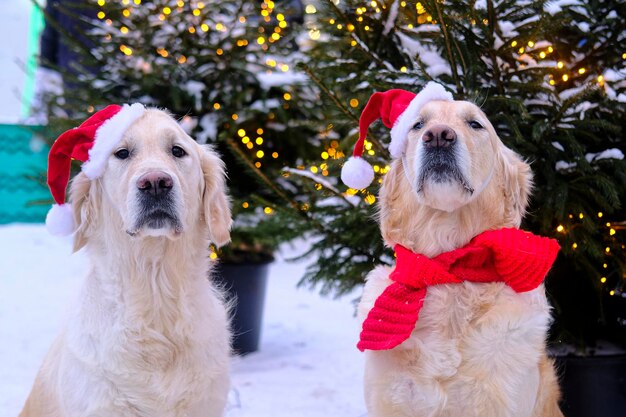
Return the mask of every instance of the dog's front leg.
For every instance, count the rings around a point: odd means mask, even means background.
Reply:
[[[452,387],[455,392],[455,397],[463,400],[455,406],[466,408],[465,416],[496,417],[531,417],[538,398],[541,381],[540,364],[544,351],[545,338],[550,320],[549,309],[542,287],[528,293],[518,294],[506,286],[498,296],[491,308],[484,314],[471,323],[460,344],[461,355],[463,359]]]

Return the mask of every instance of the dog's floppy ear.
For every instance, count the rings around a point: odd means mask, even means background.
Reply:
[[[204,145],[200,147],[200,155],[201,165],[205,182],[205,187],[203,193],[203,210],[206,223],[209,229],[210,239],[215,245],[220,246],[227,244],[230,240],[230,230],[232,222],[229,198],[226,193],[226,177],[224,163],[209,145]]]
[[[90,230],[93,226],[92,222],[96,219],[98,215],[99,205],[94,203],[96,187],[92,182],[85,174],[81,172],[75,176],[71,183],[69,200],[72,206],[73,217],[75,226],[73,252],[80,250],[86,244],[88,235]]]
[[[391,247],[397,243],[403,230],[406,230],[409,217],[402,214],[414,210],[416,202],[414,192],[411,188],[404,171],[406,168],[401,159],[397,159],[392,162],[390,171],[383,178],[383,182],[379,194],[378,217],[383,238],[386,244]]]
[[[525,213],[532,188],[532,172],[528,163],[525,162],[518,154],[501,144],[498,160],[502,170],[503,186],[503,192],[506,202],[506,218],[518,227]]]

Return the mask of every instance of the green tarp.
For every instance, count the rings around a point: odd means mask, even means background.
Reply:
[[[45,182],[49,147],[45,143],[39,133],[42,132],[42,128],[37,126],[0,125],[0,224],[15,222],[43,222],[52,201],[51,196]]]

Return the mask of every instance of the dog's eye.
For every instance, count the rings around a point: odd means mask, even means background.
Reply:
[[[482,129],[484,128],[482,124],[479,122],[475,120],[471,120],[467,122],[469,126],[473,129],[477,130]]]
[[[122,160],[125,159],[126,159],[130,156],[130,152],[126,149],[122,148],[123,149],[120,149],[114,153],[115,157]]]
[[[172,155],[175,157],[179,158],[183,157],[187,154],[184,149],[179,146],[173,146],[172,151]]]
[[[414,125],[412,129],[417,130],[419,130],[423,128],[424,124],[424,122],[422,121],[417,122],[415,125]]]

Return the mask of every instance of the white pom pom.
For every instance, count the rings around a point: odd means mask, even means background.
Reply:
[[[341,173],[342,182],[346,185],[354,189],[362,189],[368,187],[374,179],[374,172],[372,166],[361,157],[350,157],[343,166]]]
[[[60,205],[54,204],[49,211],[46,218],[46,226],[49,233],[58,236],[66,236],[72,234],[74,231],[74,225],[72,209],[70,204],[62,204]]]

